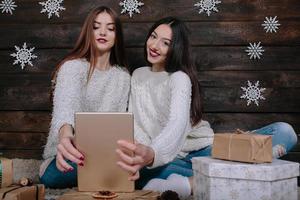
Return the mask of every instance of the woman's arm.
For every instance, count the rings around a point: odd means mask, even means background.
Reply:
[[[186,135],[186,127],[190,120],[191,93],[192,86],[190,79],[187,74],[180,71],[172,74],[170,80],[171,93],[170,112],[168,117],[168,121],[166,125],[158,136],[152,140],[150,147],[154,150],[155,154],[153,164],[151,168],[157,167],[166,164],[174,159],[178,153],[179,153],[183,146]]]
[[[139,125],[135,119],[134,121],[134,139],[136,143],[139,143],[145,145],[149,145],[151,144],[151,140],[149,136],[145,133]],[[131,87],[131,91],[130,95],[129,100],[128,112],[130,112],[134,113],[132,103],[133,105],[133,100],[132,96],[134,92],[134,91],[133,87]]]
[[[54,92],[53,107],[53,114],[52,125],[57,126],[56,131],[52,133],[52,137],[58,141],[56,159],[56,164],[58,169],[62,171],[68,171],[74,169],[64,160],[67,159],[78,164],[82,163],[83,155],[74,147],[73,142],[74,115],[76,111],[80,111],[80,107],[81,91],[83,84],[82,66],[78,66],[79,63],[72,61],[68,61],[62,65],[58,73],[56,84]]]

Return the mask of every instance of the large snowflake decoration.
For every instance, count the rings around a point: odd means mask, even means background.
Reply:
[[[10,13],[11,15],[13,14],[12,11],[16,9],[14,8],[18,6],[14,4],[16,3],[15,2],[11,0],[3,0],[0,5],[0,9],[2,9],[2,13],[7,12],[5,13]]]
[[[248,49],[244,51],[248,52],[248,54],[250,57],[250,59],[256,59],[256,58],[260,59],[260,57],[262,54],[263,51],[264,53],[264,49],[263,49],[261,45],[260,47],[261,42],[257,43],[258,44],[254,43],[249,43],[250,46],[247,47]]]
[[[31,60],[37,58],[37,56],[32,53],[35,48],[36,47],[33,47],[29,49],[27,49],[27,47],[26,43],[24,43],[22,48],[15,46],[15,48],[17,52],[9,55],[16,58],[13,64],[14,65],[20,63],[22,69],[24,69],[25,64],[30,64],[28,65],[33,66]]]
[[[199,14],[203,12],[206,12],[209,17],[210,15],[212,10],[213,11],[218,12],[218,8],[217,10],[216,5],[221,3],[221,1],[217,0],[201,0],[201,1],[195,4],[194,5],[194,6],[199,7],[200,7]]]
[[[48,18],[51,18],[54,13],[57,17],[61,17],[59,15],[59,11],[65,10],[65,8],[60,5],[63,3],[63,0],[48,0],[44,2],[40,2],[38,3],[45,7],[41,10],[41,14],[42,13],[48,12]]]
[[[258,106],[259,106],[258,101],[260,99],[264,100],[266,99],[262,96],[262,92],[265,91],[266,88],[259,88],[259,81],[258,81],[253,85],[248,79],[247,83],[248,87],[241,87],[241,88],[245,93],[241,96],[239,97],[242,99],[247,99],[247,106],[249,106],[252,101]]]
[[[139,7],[145,4],[136,0],[124,0],[124,1],[119,3],[120,6],[123,6],[123,8],[121,12],[121,14],[126,13],[124,12],[128,12],[129,16],[132,17],[133,13],[133,12],[138,13],[140,13]]]
[[[276,32],[278,31],[275,29],[279,29],[280,24],[279,24],[277,19],[276,21],[277,16],[273,17],[275,18],[269,17],[270,18],[266,17],[264,18],[266,19],[262,25],[266,31],[266,33],[271,32],[269,33]]]

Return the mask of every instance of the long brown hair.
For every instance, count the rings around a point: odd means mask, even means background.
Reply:
[[[109,59],[110,65],[117,65],[124,68],[128,69],[123,39],[123,33],[121,21],[115,11],[108,7],[104,6],[99,6],[91,11],[85,20],[78,39],[75,46],[72,50],[56,67],[53,73],[52,78],[52,85],[50,97],[52,99],[57,76],[57,74],[60,68],[65,62],[69,60],[81,58],[85,58],[90,64],[88,73],[87,82],[91,77],[92,73],[94,72],[96,63],[97,61],[98,51],[95,44],[94,40],[93,27],[94,21],[98,14],[105,12],[109,14],[112,18],[115,24],[115,33],[116,31],[115,43],[111,50],[110,58]]]
[[[144,55],[147,61],[147,41],[152,33],[159,25],[163,24],[167,24],[171,27],[172,31],[172,41],[169,49],[167,55],[166,61],[165,70],[172,73],[178,71],[183,71],[188,75],[191,80],[192,86],[192,97],[190,113],[191,117],[191,122],[193,126],[200,122],[202,118],[202,109],[201,96],[200,85],[198,81],[197,75],[197,71],[192,60],[190,56],[190,45],[188,35],[189,35],[189,31],[185,24],[180,20],[174,17],[166,17],[156,22],[150,29],[145,43],[144,50]]]

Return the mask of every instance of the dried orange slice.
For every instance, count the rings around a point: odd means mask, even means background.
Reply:
[[[101,191],[97,192],[92,194],[92,195],[94,198],[101,199],[112,199],[117,197],[118,195],[116,193],[109,191]]]

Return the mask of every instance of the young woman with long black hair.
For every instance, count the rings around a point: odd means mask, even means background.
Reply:
[[[156,22],[150,29],[145,45],[145,56],[150,66],[136,69],[133,74],[131,80],[131,90],[129,110],[133,112],[135,121],[134,127],[135,143],[122,140],[118,141],[120,148],[116,150],[121,160],[117,164],[130,174],[129,180],[137,180],[137,189],[141,188],[160,191],[175,190],[183,200],[190,195],[192,190],[192,179],[193,173],[192,169],[191,158],[197,156],[209,156],[211,152],[211,146],[213,139],[213,132],[208,123],[202,119],[200,88],[197,79],[197,72],[190,58],[190,51],[188,35],[188,30],[184,23],[178,19],[173,17],[167,17]],[[292,127],[285,123],[279,122],[254,131],[258,134],[273,134],[273,149],[274,157],[278,157],[283,155],[295,145],[297,141],[297,137]],[[134,151],[134,156],[126,155],[127,150]]]

